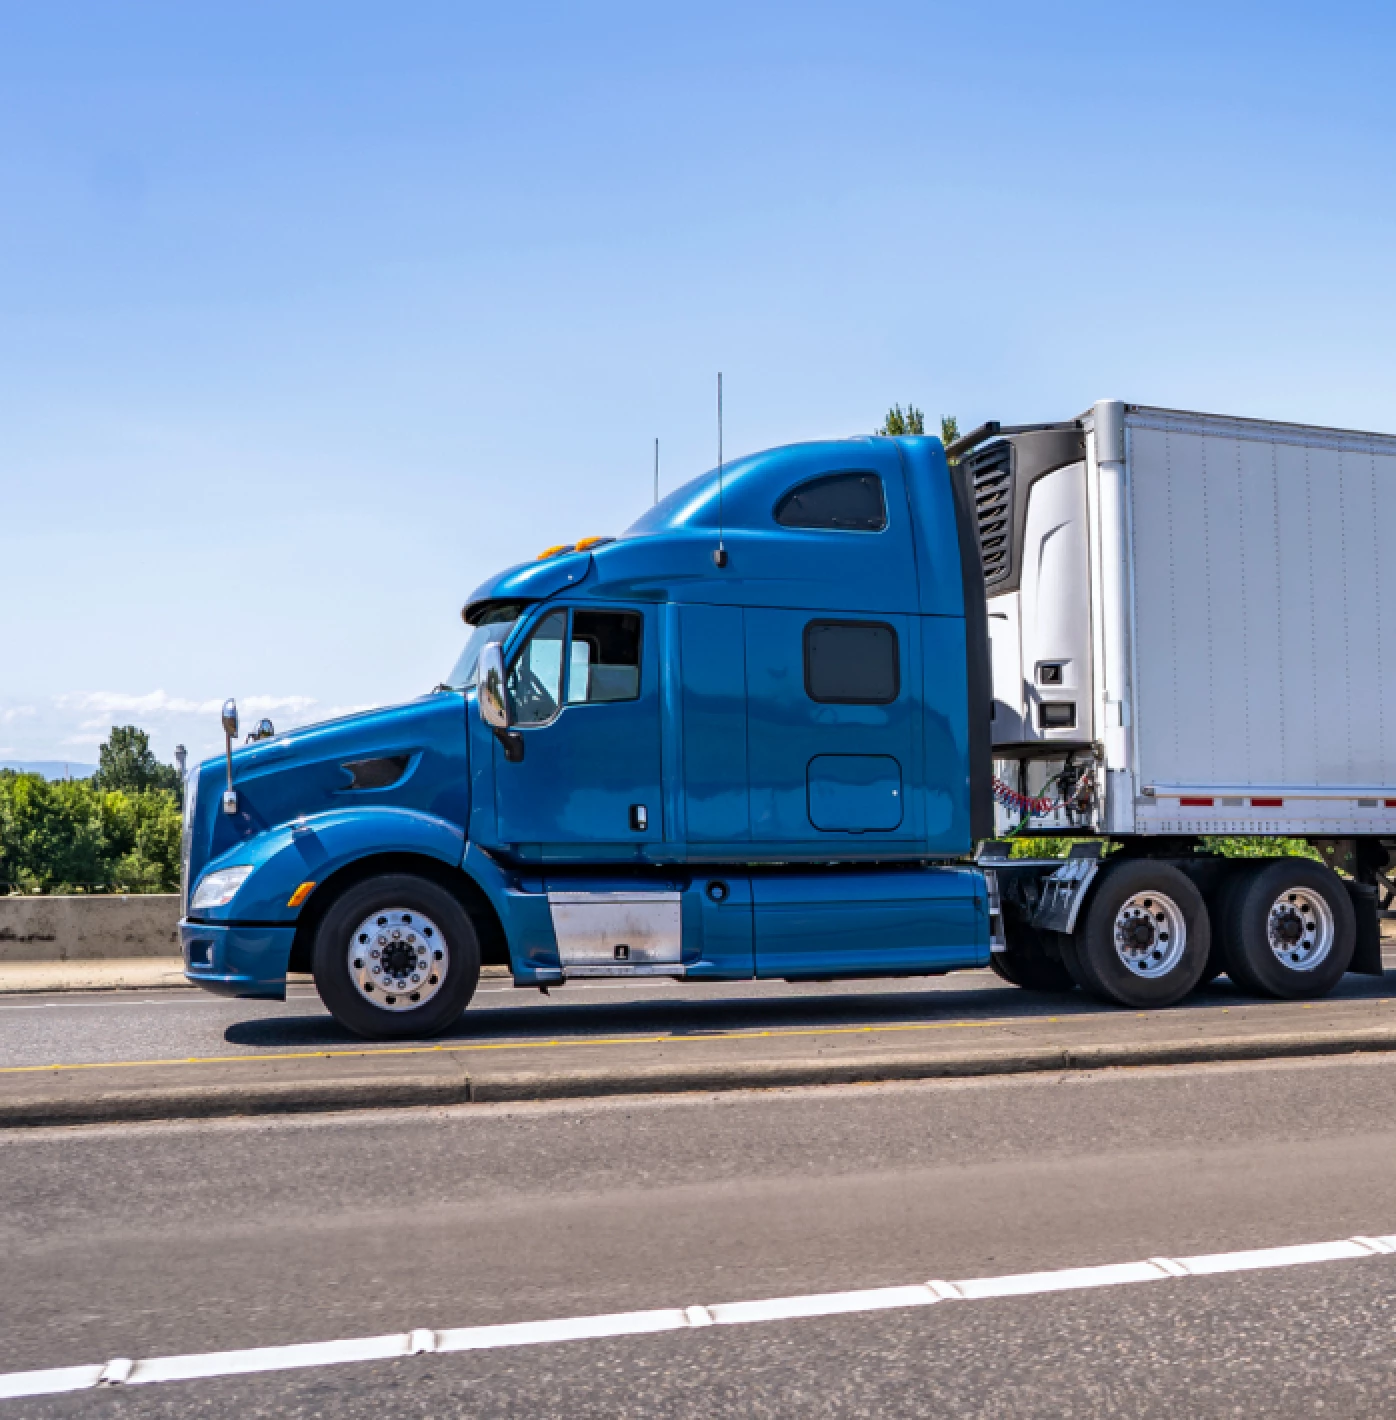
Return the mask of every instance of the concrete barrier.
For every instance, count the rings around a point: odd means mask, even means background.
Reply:
[[[87,962],[150,957],[179,958],[180,952],[178,929],[180,902],[178,894],[133,895],[14,896],[0,897],[0,962]]]

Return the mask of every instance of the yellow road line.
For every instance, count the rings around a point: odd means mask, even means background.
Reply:
[[[887,1025],[778,1030],[711,1032],[689,1035],[650,1035],[619,1037],[573,1037],[531,1041],[386,1047],[166,1059],[69,1063],[0,1067],[0,1075],[52,1071],[247,1063],[251,1062],[430,1054],[454,1054],[580,1046],[618,1046],[671,1043],[703,1043],[732,1040],[752,1040],[810,1036],[864,1034],[982,1028],[1015,1024],[1020,1018],[1003,1018],[980,1021],[968,1020]],[[1033,1024],[1056,1023],[1062,1018],[1032,1018]]]
[[[69,1063],[59,1062],[37,1065],[0,1067],[0,1076],[27,1073],[127,1068],[249,1063],[253,1062],[437,1054],[466,1054],[493,1051],[519,1051],[574,1047],[606,1047],[665,1044],[713,1043],[727,1041],[960,1030],[1019,1025],[1035,1026],[1104,1018],[1147,1017],[1151,1012],[1110,1011],[1075,1013],[1068,1017],[1015,1017],[880,1025],[643,1035],[612,1037],[571,1037],[462,1044],[452,1043],[398,1047],[370,1047],[225,1056]],[[1307,1010],[1319,1007],[1374,1005],[1359,998],[1351,1001],[1290,1003]],[[1229,1014],[1232,1008],[1216,1008],[1219,1014]]]

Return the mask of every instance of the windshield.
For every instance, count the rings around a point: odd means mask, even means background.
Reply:
[[[452,689],[462,690],[475,686],[479,657],[486,644],[505,641],[524,608],[518,603],[502,603],[485,609],[471,629],[464,647],[454,667],[444,683]]]

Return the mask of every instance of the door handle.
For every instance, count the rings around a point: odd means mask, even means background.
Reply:
[[[646,831],[648,827],[648,818],[646,805],[633,803],[630,807],[630,826],[633,831],[640,832]]]

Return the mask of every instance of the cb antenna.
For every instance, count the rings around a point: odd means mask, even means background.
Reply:
[[[654,443],[654,503],[657,504],[659,500],[659,440],[656,436]]]
[[[722,373],[718,371],[717,380],[718,450],[719,532],[719,543],[712,555],[714,563],[719,568],[725,568],[729,559],[724,545],[723,494],[724,471],[723,464],[723,388]]]

